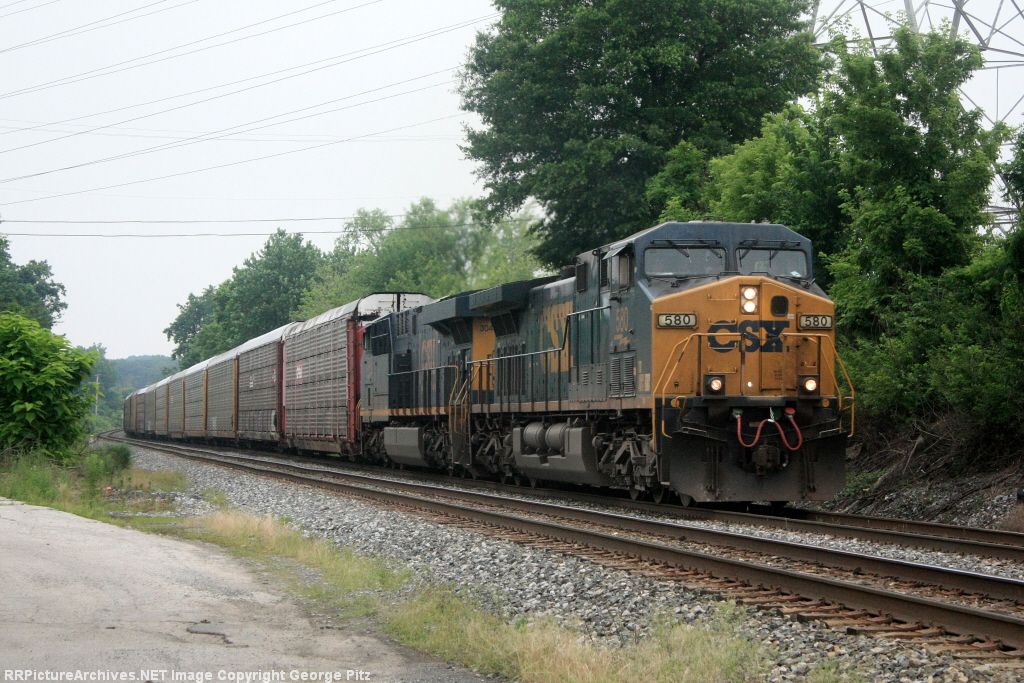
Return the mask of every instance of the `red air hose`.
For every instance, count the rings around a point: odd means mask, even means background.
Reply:
[[[788,440],[781,424],[774,420],[770,419],[764,419],[758,425],[753,440],[749,443],[745,442],[742,435],[742,416],[736,415],[736,433],[739,444],[745,448],[754,448],[760,439],[764,425],[769,422],[773,422],[778,430],[783,444],[788,450],[794,452],[799,450],[803,444],[803,435],[794,417],[795,411],[793,408],[786,408],[786,414],[797,435],[797,441],[795,445],[791,445]]]
[[[803,435],[794,417],[795,409],[791,408],[786,408],[786,414],[797,435],[797,442],[795,446],[789,443],[781,424],[776,423],[782,442],[788,450],[794,452],[799,450],[803,444]]]
[[[762,420],[757,427],[753,441],[749,444],[744,441],[742,435],[742,419],[740,415],[736,416],[737,423],[736,430],[737,438],[741,446],[745,448],[751,448],[756,445],[760,438],[764,424],[770,421],[769,419]]]

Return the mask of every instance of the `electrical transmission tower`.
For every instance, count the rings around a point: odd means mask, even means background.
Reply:
[[[987,127],[1001,122],[1015,128],[1024,124],[1024,0],[817,0],[813,0],[810,17],[817,43],[826,43],[834,31],[868,41],[876,54],[889,47],[892,39],[891,30],[894,23],[906,23],[917,32],[950,31],[978,46],[985,61],[984,65],[959,92],[964,106],[981,110]],[[988,208],[993,217],[993,229],[1004,230],[1016,222],[1017,208],[1004,205],[1001,182],[993,192],[993,204]]]

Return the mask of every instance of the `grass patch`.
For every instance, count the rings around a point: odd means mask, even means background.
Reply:
[[[293,591],[308,600],[315,601],[320,609],[333,610],[341,617],[373,616],[379,612],[383,596],[396,592],[406,584],[410,575],[409,571],[394,569],[380,559],[362,556],[347,548],[341,548],[327,540],[310,538],[270,516],[253,516],[234,510],[223,510],[208,516],[176,520],[176,524],[163,524],[142,519],[133,520],[133,526],[176,536],[213,543],[237,555],[261,561],[265,567],[285,580]]]
[[[202,499],[216,507],[223,509],[228,507],[229,503],[227,496],[223,491],[215,488],[207,488],[202,491],[201,495]]]
[[[174,470],[157,470],[157,471],[132,468],[125,471],[119,480],[117,488],[148,492],[172,492],[183,491],[188,488],[188,479],[181,473]]]
[[[842,491],[838,494],[837,498],[846,499],[855,499],[870,493],[884,473],[883,469],[871,469],[873,470],[848,471],[847,476],[847,482]]]
[[[195,537],[218,544],[240,555],[262,559],[285,558],[316,570],[325,582],[341,591],[370,590],[392,591],[402,587],[410,576],[408,572],[391,569],[384,561],[359,555],[346,548],[340,548],[328,540],[309,538],[269,516],[259,517],[236,511],[222,511],[212,515],[189,520],[186,526]]]
[[[115,495],[139,490],[145,493],[185,489],[187,485],[185,478],[178,472],[151,472],[130,467],[130,449],[118,444],[85,451],[76,455],[55,459],[42,452],[17,453],[6,458],[0,463],[0,496],[36,505],[48,506],[88,518],[109,520],[110,513],[148,513],[166,511],[172,507],[171,502],[152,496]]]
[[[828,662],[815,666],[808,674],[806,680],[809,683],[863,683],[864,679],[858,675],[853,673],[840,671],[838,664],[834,662]]]
[[[413,647],[469,666],[481,672],[498,674],[527,682],[546,683],[577,681],[600,683],[628,680],[702,683],[706,681],[742,681],[755,679],[765,668],[765,658],[757,646],[737,635],[733,610],[727,609],[705,629],[665,621],[655,626],[649,637],[635,644],[618,648],[602,648],[583,641],[577,633],[548,621],[530,625],[507,623],[446,590],[438,589],[429,591],[391,609],[385,619],[385,630],[398,640]]]

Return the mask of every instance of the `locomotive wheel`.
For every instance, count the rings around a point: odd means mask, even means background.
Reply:
[[[660,486],[652,490],[652,498],[654,502],[659,505],[670,500],[672,493],[670,489]]]
[[[632,501],[636,501],[640,498],[641,490],[635,487],[631,487],[629,490],[629,494]]]
[[[532,477],[528,477],[527,480],[528,484],[530,488],[537,488],[538,484],[538,480]]]

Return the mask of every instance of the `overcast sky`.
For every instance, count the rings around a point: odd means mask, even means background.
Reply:
[[[464,123],[453,81],[476,32],[494,20],[488,0],[417,1],[413,0],[0,0],[0,220],[3,233],[118,233],[271,232],[279,225],[291,231],[338,230],[342,222],[296,223],[99,224],[19,223],[15,221],[102,220],[225,220],[349,216],[361,207],[379,207],[396,214],[424,195],[441,203],[481,193],[472,168],[458,148]],[[104,344],[111,358],[171,351],[163,331],[189,293],[221,281],[265,240],[263,236],[137,239],[10,236],[15,262],[44,258],[67,289],[68,308],[56,329],[77,345]],[[1009,69],[1001,77],[1003,106],[1021,95],[1021,69]],[[180,146],[100,163],[104,159],[160,145]],[[332,246],[332,235],[308,235],[324,250]],[[277,153],[276,157],[209,170],[199,170]],[[994,89],[985,84],[974,97],[994,99]],[[191,137],[231,136],[184,145]],[[983,14],[985,2],[968,3]],[[286,153],[329,142],[318,149]]]

